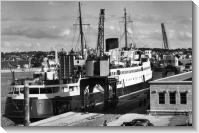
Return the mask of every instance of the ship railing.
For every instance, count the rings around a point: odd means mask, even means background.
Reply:
[[[60,91],[60,87],[51,87],[37,86],[29,86],[29,94],[50,94],[59,93]],[[7,94],[12,94],[14,95],[19,94],[17,95],[22,94],[24,94],[24,86],[13,86],[10,88],[10,92]]]
[[[111,65],[110,68],[111,69],[126,68],[137,67],[140,65],[136,64],[132,64],[128,66],[121,66]]]

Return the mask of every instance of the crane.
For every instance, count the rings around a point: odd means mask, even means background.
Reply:
[[[98,57],[102,57],[104,54],[104,27],[105,13],[105,9],[100,9],[99,23],[98,26],[98,33],[97,48],[97,55]]]
[[[165,50],[169,50],[168,42],[166,33],[164,23],[161,23],[162,32],[163,40],[163,46]]]
[[[81,54],[83,59],[84,57],[84,44],[83,39],[84,35],[82,27],[82,23],[81,10],[81,6],[79,1],[79,25],[80,29],[81,43]]]
[[[124,19],[125,23],[124,21],[124,26],[125,40],[125,48],[127,49],[128,48],[127,35],[127,20],[126,11],[126,7],[124,10]]]

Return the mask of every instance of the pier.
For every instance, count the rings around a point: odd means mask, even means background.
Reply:
[[[75,112],[73,111],[62,114],[45,119],[36,122],[30,123],[29,127],[30,126],[90,126],[103,126],[104,119],[105,120],[107,120],[109,122],[117,119],[121,116],[126,114],[127,113],[135,113],[140,112],[145,113],[145,111],[147,108],[147,107],[149,104],[147,101],[145,106],[144,103],[144,99],[148,98],[147,97],[147,93],[149,92],[149,88],[145,88],[145,89],[137,91],[127,95],[118,97],[120,99],[116,108],[113,108],[107,111],[103,111],[99,106],[103,105],[105,103],[97,103],[96,106],[95,112]],[[140,104],[140,103],[142,103],[141,107]],[[86,123],[87,123],[87,125],[83,124]],[[97,122],[92,122],[95,121]]]

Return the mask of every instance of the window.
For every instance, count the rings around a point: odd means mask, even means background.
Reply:
[[[9,94],[13,94],[14,88],[12,87],[10,87],[10,91]]]
[[[19,88],[14,88],[14,94],[19,94]]]
[[[40,88],[40,94],[46,94],[44,93],[48,94],[52,93],[52,88]]]
[[[176,104],[176,93],[175,92],[171,92],[169,93],[170,99],[170,104]]]
[[[24,91],[24,88],[22,88],[24,87],[20,88],[20,93],[22,93],[23,95]]]
[[[117,75],[120,75],[120,70],[117,70]]]
[[[71,91],[69,92],[74,91],[74,87],[73,86],[69,86],[69,91]]]
[[[29,88],[29,93],[32,94],[39,94],[39,88]]]
[[[165,104],[165,93],[164,92],[160,92],[159,95],[159,104]]]
[[[52,88],[46,88],[46,93],[50,94],[51,92],[52,94]]]
[[[180,92],[180,103],[183,104],[187,104],[187,93],[186,92],[182,92],[181,94]]]
[[[59,87],[53,87],[52,90],[53,88],[53,93],[55,93],[59,92]]]
[[[63,92],[69,92],[69,88],[65,87],[62,88]]]

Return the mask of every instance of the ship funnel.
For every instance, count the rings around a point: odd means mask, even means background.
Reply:
[[[106,39],[106,51],[108,51],[112,49],[118,48],[119,46],[118,38],[110,38]]]
[[[62,79],[66,79],[73,76],[71,75],[74,75],[74,55],[69,54],[69,55],[64,54],[66,53],[61,52],[60,57],[60,63],[59,78]]]

